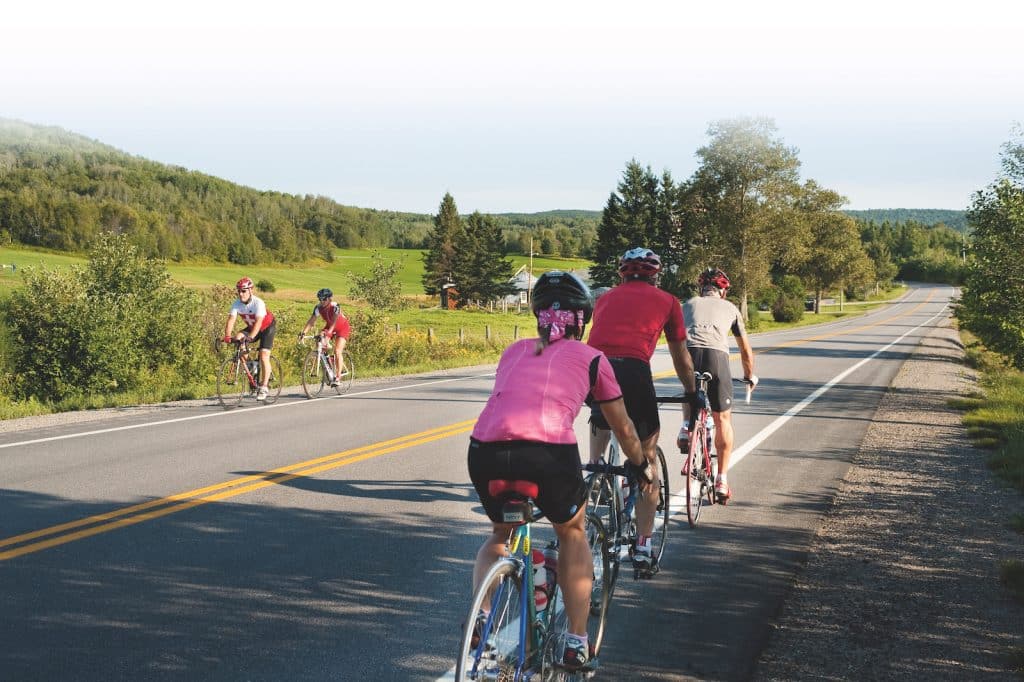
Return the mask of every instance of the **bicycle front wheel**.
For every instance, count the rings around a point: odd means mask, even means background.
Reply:
[[[348,352],[343,350],[342,353],[342,361],[344,366],[336,376],[336,384],[334,387],[336,393],[340,395],[346,393],[351,387],[353,382],[355,371],[351,356]]]
[[[270,376],[267,383],[268,393],[264,404],[271,404],[277,400],[281,392],[283,384],[283,374],[279,360],[276,356],[271,355],[269,359],[271,370]]]
[[[686,485],[686,505],[688,522],[691,528],[696,528],[702,507],[702,500],[707,486],[706,477],[706,440],[703,427],[697,426],[691,434],[690,439],[690,448],[684,468],[684,485]]]
[[[594,573],[591,600],[590,612],[593,617],[590,621],[590,637],[596,656],[599,652],[604,635],[608,609],[614,587],[614,578],[610,556],[614,549],[600,518],[589,512],[586,518],[586,533],[591,552]]]
[[[227,410],[237,407],[245,396],[249,394],[251,388],[248,374],[241,358],[236,356],[223,361],[217,376],[217,393],[219,401]]]
[[[517,679],[517,667],[520,645],[520,622],[523,604],[521,563],[510,559],[501,559],[493,565],[476,590],[466,619],[456,664],[455,678],[457,682],[472,680]]]
[[[307,354],[303,362],[301,380],[304,391],[307,397],[312,398],[318,397],[323,390],[325,382],[325,374],[320,357],[320,353],[316,350],[311,350]]]
[[[657,466],[659,467],[660,483],[652,541],[652,555],[657,566],[660,562],[667,542],[667,537],[671,512],[670,505],[670,485],[666,458],[659,445],[656,450],[657,460]]]

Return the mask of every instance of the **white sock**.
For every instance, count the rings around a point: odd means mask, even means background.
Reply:
[[[716,482],[727,485],[727,475],[725,474],[718,474],[716,478]]]

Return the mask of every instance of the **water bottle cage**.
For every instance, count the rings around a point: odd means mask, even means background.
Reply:
[[[514,496],[504,499],[502,506],[502,518],[504,523],[520,525],[534,521],[534,513],[533,506],[528,498],[518,496]]]

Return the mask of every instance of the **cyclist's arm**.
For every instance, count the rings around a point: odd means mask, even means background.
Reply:
[[[237,318],[237,314],[233,309],[229,314],[226,324],[225,329],[224,336],[228,337],[232,336],[232,331],[234,327],[235,322]]]
[[[745,379],[749,379],[754,376],[754,357],[752,348],[746,335],[739,335],[736,338],[740,353]],[[751,386],[751,391],[756,386]]]
[[[692,394],[696,393],[696,387],[693,362],[689,352],[686,347],[685,341],[669,341],[667,345],[672,358],[675,371],[678,378],[685,388],[687,394]]]
[[[315,323],[317,317],[317,313],[315,311],[308,320],[299,335],[301,337],[307,335]]]
[[[640,441],[637,435],[634,425],[625,408],[624,400],[620,397],[614,400],[599,403],[602,414],[615,434],[627,459],[638,466],[642,464],[646,458]]]

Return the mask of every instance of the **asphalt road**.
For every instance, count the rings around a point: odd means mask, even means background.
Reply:
[[[207,403],[0,436],[0,680],[438,680],[450,675],[461,620],[468,601],[472,557],[487,528],[465,472],[468,433],[493,384],[493,368],[474,369],[377,383],[359,383],[345,397],[307,401],[292,393],[271,407],[249,402],[231,413]],[[951,288],[922,285],[896,303],[846,322],[752,337],[761,383],[751,403],[736,408],[737,451],[730,477],[736,500],[704,512],[699,530],[688,530],[684,512],[673,519],[662,571],[655,580],[635,583],[625,574],[617,589],[597,680],[746,679],[790,582],[885,390],[908,354],[948,311]],[[674,490],[680,490],[674,436],[680,420],[678,406],[664,408],[662,446],[670,457]],[[662,347],[653,360],[658,376],[669,377],[671,362]],[[673,392],[674,379],[662,378],[665,393]],[[585,445],[585,416],[576,425]]]

